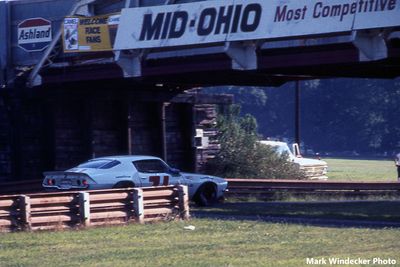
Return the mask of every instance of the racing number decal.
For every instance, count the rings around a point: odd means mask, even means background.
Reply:
[[[160,178],[162,177],[158,176],[150,176],[149,179],[150,182],[152,182],[152,186],[159,186],[160,184]],[[161,184],[165,186],[169,184],[169,176],[164,176],[163,179],[163,184]]]
[[[160,176],[150,176],[149,179],[150,182],[152,182],[152,186],[158,186],[160,183]]]
[[[164,176],[163,183],[164,186],[167,186],[169,183],[169,176]]]

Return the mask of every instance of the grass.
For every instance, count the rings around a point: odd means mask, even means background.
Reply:
[[[338,181],[397,181],[397,171],[393,161],[385,160],[360,160],[338,159],[329,159],[324,159],[328,164],[328,174],[329,180]]]
[[[400,263],[398,244],[400,237],[400,229],[384,229],[326,228],[297,225],[267,223],[258,221],[227,221],[204,219],[195,219],[188,222],[179,222],[99,228],[76,231],[46,232],[2,234],[0,238],[0,267],[19,266],[306,266],[306,258],[327,258],[331,257],[372,259],[376,257],[393,259]],[[192,231],[183,229],[189,223],[197,228]]]
[[[194,208],[194,210],[198,210],[202,212],[206,212],[211,215],[213,214],[232,215],[250,215],[263,216],[286,217],[316,218],[325,219],[363,220],[386,222],[400,222],[400,201],[349,201],[311,202],[237,202],[230,202],[207,208]]]
[[[306,258],[326,259],[333,258],[347,259],[349,257],[355,259],[359,258],[369,260],[376,258],[396,260],[396,264],[389,266],[400,266],[399,242],[400,238],[400,228],[387,228],[381,229],[320,227],[295,224],[272,223],[260,221],[197,219],[189,221],[140,225],[135,224],[124,226],[53,232],[27,232],[0,234],[0,267],[33,266],[61,266],[94,266],[98,267],[119,266],[257,266],[306,266]],[[331,202],[319,203],[313,202],[281,203],[239,203],[231,202],[209,209],[201,209],[211,214],[254,215],[360,220],[400,221],[400,206],[398,201],[369,201],[367,202]],[[396,173],[392,161],[370,161],[327,159],[330,168],[329,179],[341,181],[395,181]],[[194,231],[184,229],[188,224],[196,227]]]

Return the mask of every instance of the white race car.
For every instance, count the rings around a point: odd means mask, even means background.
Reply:
[[[157,157],[147,156],[112,156],[92,159],[71,169],[64,171],[44,172],[45,177],[42,184],[45,189],[52,190],[88,190],[118,188],[135,187],[145,187],[167,185],[175,185],[180,184],[188,186],[189,194],[189,198],[198,204],[204,206],[209,205],[221,198],[226,190],[227,186],[227,182],[222,178],[201,174],[183,173],[176,169],[169,167],[164,161]]]

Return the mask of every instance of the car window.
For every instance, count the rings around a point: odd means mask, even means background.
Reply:
[[[152,173],[167,172],[169,169],[167,165],[166,167],[166,164],[159,160],[153,159],[149,160],[144,160],[134,161],[133,163],[135,167],[139,172],[148,173]]]
[[[288,146],[287,145],[283,145],[279,146],[280,145],[275,145],[277,146],[272,146],[276,151],[278,154],[282,155],[286,153],[290,156],[292,153]]]
[[[86,162],[79,165],[78,164],[78,168],[86,168],[103,169],[109,169],[116,166],[120,164],[120,162],[116,160],[104,159],[100,159],[96,160],[90,160]]]

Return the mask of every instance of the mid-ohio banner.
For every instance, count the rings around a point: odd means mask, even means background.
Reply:
[[[220,0],[216,1],[204,1],[182,4],[122,9],[114,50],[191,45],[230,41],[237,41],[317,35],[358,30],[400,26],[400,0],[283,0]]]

